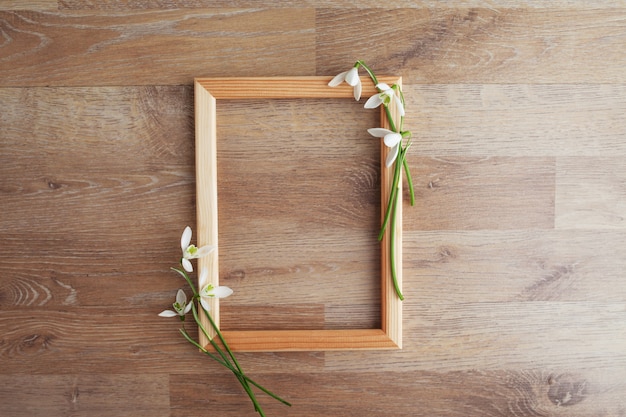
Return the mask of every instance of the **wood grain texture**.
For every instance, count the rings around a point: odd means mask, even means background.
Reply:
[[[0,0],[0,10],[35,10],[39,11],[48,10],[53,10],[58,9],[59,5],[57,0]]]
[[[412,298],[435,303],[445,292],[447,301],[462,303],[504,303],[514,301],[618,302],[626,297],[626,292],[621,282],[625,265],[620,255],[624,238],[623,230],[572,229],[568,230],[546,230],[529,229],[525,230],[425,231],[405,231],[405,249],[410,256],[405,257],[405,271],[409,280],[407,290]],[[520,254],[515,257],[506,257],[510,253]]]
[[[384,2],[373,0],[362,0],[356,3],[345,0],[289,0],[278,3],[270,0],[187,0],[183,1],[167,0],[58,0],[59,8],[64,9],[89,10],[118,10],[151,9],[191,8],[206,7],[235,7],[239,8],[262,7],[274,8],[279,7],[310,7],[343,9],[360,8],[386,9],[407,8],[452,8],[460,6],[453,0],[391,0]],[[577,8],[583,9],[594,7],[616,8],[626,6],[623,0],[604,1],[600,0],[519,0],[467,0],[462,3],[462,7],[493,8],[536,8],[540,9],[562,7],[570,9]],[[16,0],[2,0],[9,3]],[[54,0],[47,1],[57,3]]]
[[[152,375],[120,374],[116,375],[88,374],[75,374],[73,375],[21,375],[17,377],[1,375],[0,401],[4,404],[3,411],[7,415],[19,415],[23,413],[32,416],[50,416],[52,411],[53,415],[70,415],[74,416],[95,415],[111,416],[116,415],[132,415],[128,413],[120,413],[111,409],[111,401],[115,402],[117,407],[127,407],[133,410],[132,414],[139,416],[169,416],[169,374]],[[37,397],[38,401],[33,401],[33,397]]]
[[[173,366],[190,374],[199,369],[206,369],[228,378],[229,371],[205,357],[178,335],[180,322],[164,320],[156,315],[169,306],[167,301],[174,300],[175,291],[161,296],[161,307],[147,308],[141,314],[135,309],[82,308],[48,309],[20,308],[14,312],[0,311],[0,323],[4,329],[0,354],[4,373],[8,375],[28,374],[37,375],[104,374],[108,375],[127,374],[170,374]],[[241,353],[238,357],[246,371],[261,373],[285,371],[292,372],[321,370],[324,366],[323,357],[319,352],[258,354],[251,356]],[[197,337],[196,325],[189,325],[188,329],[190,334]]]
[[[141,85],[190,84],[194,77],[210,74],[214,76],[277,75],[310,75],[314,70],[314,11],[309,9],[275,9],[267,10],[208,9],[188,11],[183,10],[116,13],[112,14],[72,11],[41,13],[26,11],[0,12],[0,26],[7,40],[0,51],[0,65],[3,75],[0,86],[63,85]]]
[[[404,351],[394,354],[375,352],[354,354],[351,361],[346,354],[339,352],[329,352],[326,356],[326,368],[335,370],[370,371],[376,369],[381,372],[402,363],[403,370],[470,370],[480,363],[480,369],[513,369],[533,367],[544,369],[555,367],[566,369],[573,363],[594,363],[602,367],[614,367],[619,374],[626,365],[623,354],[626,344],[621,337],[626,310],[621,302],[553,302],[459,303],[436,302],[413,306],[404,306],[406,315],[404,344],[407,351],[414,352],[417,358],[409,363],[403,359]],[[612,340],[606,340],[598,336],[603,333],[609,333],[617,336]]]
[[[344,82],[330,89],[328,83],[335,77],[331,76],[288,76],[283,77],[230,77],[196,78],[194,82],[201,86],[217,100],[244,100],[277,99],[350,99],[354,96],[352,87]],[[376,86],[366,74],[360,77],[361,83],[361,92],[363,97],[368,97],[378,93]],[[401,87],[401,77],[378,75],[376,81],[390,85],[396,84]]]
[[[559,166],[557,179],[558,191],[556,202],[556,227],[566,229],[624,229],[626,225],[626,174],[620,157],[605,157],[583,158],[570,157],[557,159]]]
[[[339,306],[353,304],[378,304],[380,248],[375,236],[380,214],[379,142],[365,133],[367,128],[377,124],[378,112],[364,112],[360,105],[349,100],[305,100],[301,103],[295,100],[223,100],[218,108],[218,135],[221,139],[218,146],[218,175],[220,183],[218,207],[220,230],[220,276],[240,290],[232,305],[259,304],[259,290],[271,292],[275,301],[283,306],[315,303]],[[284,291],[284,283],[289,283],[296,291]],[[355,120],[355,124],[346,124],[344,120]],[[307,111],[307,117],[302,120],[302,111]],[[276,126],[280,126],[280,134],[276,136]],[[319,170],[322,159],[325,169]]]
[[[406,125],[415,135],[408,159],[418,195],[417,207],[404,206],[404,347],[403,351],[242,353],[237,357],[250,376],[295,404],[290,409],[260,395],[267,416],[597,416],[622,417],[626,408],[626,352],[624,267],[624,158],[626,154],[624,1],[518,1],[507,0],[351,2],[270,1],[133,0],[0,1],[0,340],[0,414],[14,416],[255,416],[237,380],[178,336],[179,322],[156,316],[170,306],[183,281],[168,269],[177,263],[181,230],[195,221],[193,78],[205,76],[332,76],[364,58],[379,74],[402,74],[407,101]],[[221,116],[234,122],[228,133],[231,147],[219,149],[228,165],[218,168],[226,186],[219,202],[223,217],[221,280],[236,290],[221,306],[233,328],[250,330],[255,324],[271,322],[290,328],[371,328],[374,289],[349,273],[379,262],[377,245],[368,243],[369,223],[377,223],[378,148],[359,135],[378,121],[375,113],[363,113],[362,102],[349,105],[309,105],[306,113],[283,101],[262,119],[245,118],[234,103],[223,107]],[[274,182],[296,203],[313,205],[320,215],[312,219],[294,204],[280,205],[294,230],[311,234],[283,247],[262,238],[279,225],[258,202],[279,203]],[[304,134],[297,150],[286,145],[280,154],[238,149],[275,132],[278,125],[286,140]],[[290,180],[291,174],[308,179],[306,194]],[[347,118],[358,121],[339,133],[335,126]],[[302,274],[286,292],[285,278],[296,273]],[[342,191],[325,196],[327,180]],[[342,175],[324,176],[320,161],[329,169]],[[315,204],[323,197],[338,201],[336,205]],[[361,140],[355,147],[334,139]],[[267,103],[249,103],[257,113]],[[278,175],[263,168],[273,162]]]
[[[530,9],[466,8],[455,7],[428,9],[397,9],[383,12],[375,9],[345,10],[319,9],[316,16],[317,55],[324,58],[317,61],[317,74],[334,73],[344,67],[346,58],[364,59],[380,71],[402,75],[406,84],[421,83],[581,83],[624,82],[625,74],[621,69],[626,63],[625,43],[621,41],[626,33],[626,9],[591,8],[587,10],[561,8],[555,9]],[[365,31],[370,42],[360,42]]]
[[[626,91],[622,84],[431,84],[419,84],[405,86],[407,105],[411,110],[407,115],[406,124],[419,135],[419,155],[438,156],[481,157],[498,155],[516,157],[561,156],[626,156],[626,145],[623,139],[626,134],[626,121],[623,117],[626,107]]]
[[[309,374],[297,379],[288,374],[278,374],[263,380],[264,384],[281,385],[296,405],[287,411],[268,401],[263,402],[265,410],[277,415],[302,416],[324,416],[328,415],[359,416],[367,414],[388,415],[393,409],[393,415],[402,416],[428,415],[433,416],[463,416],[470,415],[493,416],[525,416],[529,415],[572,416],[586,416],[598,410],[606,415],[619,415],[620,394],[624,388],[623,380],[616,378],[612,368],[601,368],[585,373],[575,370],[567,371],[557,368],[547,370],[535,369],[521,369],[517,371],[482,371],[476,370],[440,372],[407,372],[365,373],[335,372]],[[190,380],[182,375],[174,375],[171,380],[174,391],[172,398],[173,416],[204,416],[203,404],[189,393],[207,388],[203,382]],[[240,396],[232,395],[237,386],[232,382],[227,385],[213,385],[209,388],[211,395],[223,399],[223,416],[235,416],[248,406]],[[348,408],[343,401],[334,398],[353,397],[354,403]],[[399,390],[411,401],[398,401],[396,394]],[[316,387],[313,391],[306,392],[300,389],[302,384]],[[470,396],[467,392],[468,386],[475,386]],[[376,402],[369,403],[372,397],[376,398]]]
[[[416,196],[423,206],[418,207],[414,210],[406,209],[405,228],[411,230],[447,230],[536,228],[549,229],[554,227],[555,171],[555,158],[540,158],[482,157],[420,158],[416,161],[409,157],[415,166],[415,182]],[[446,207],[445,211],[431,210],[427,207]]]

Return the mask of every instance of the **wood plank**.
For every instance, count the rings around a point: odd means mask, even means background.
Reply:
[[[430,83],[623,83],[626,79],[623,69],[626,64],[626,47],[622,40],[626,32],[626,9],[593,8],[584,10],[562,8],[547,9],[513,8],[448,8],[398,9],[381,12],[376,9],[318,9],[316,16],[317,40],[316,54],[325,59],[318,59],[316,73],[320,75],[331,74],[346,70],[355,58],[363,59],[380,73],[402,74],[406,84]],[[359,27],[367,32],[367,42],[362,42],[363,32]]]
[[[193,173],[193,143],[189,141],[193,136],[193,91],[191,87],[175,86],[150,86],[142,87],[21,88],[0,88],[0,103],[3,109],[0,120],[3,127],[0,157],[5,175],[20,175],[21,181],[34,181],[21,187],[11,183],[3,176],[0,180],[7,181],[4,189],[14,192],[18,191],[36,193],[44,189],[51,193],[68,191],[73,186],[54,176],[66,171],[85,172],[110,170],[114,173],[123,172],[134,174],[141,173],[146,176],[137,187],[147,192],[152,191],[149,174],[161,172],[182,177],[181,181],[189,181],[186,170],[181,172],[181,165],[188,165],[188,172]],[[34,185],[37,175],[47,176],[48,180]],[[89,190],[89,181],[84,181],[74,186]],[[124,187],[123,180],[119,179],[116,184],[112,178],[110,186]],[[127,164],[132,157],[133,164]],[[178,167],[167,170],[168,166]]]
[[[71,307],[100,307],[123,308],[129,305],[141,305],[147,308],[166,308],[173,302],[176,290],[184,285],[173,272],[168,272],[170,267],[175,266],[175,261],[155,259],[150,271],[136,271],[138,260],[124,259],[121,251],[117,255],[113,253],[105,257],[97,257],[88,253],[73,256],[60,254],[55,258],[45,255],[45,247],[57,247],[69,238],[63,238],[58,240],[40,241],[41,247],[36,244],[20,245],[9,251],[4,252],[0,259],[0,273],[5,277],[0,284],[0,299],[4,308],[29,308],[40,307],[53,310]],[[41,254],[40,261],[32,267],[27,267],[19,255],[30,249],[32,255]],[[111,266],[112,258],[118,261],[116,268]],[[164,245],[161,249],[165,255],[169,249]],[[120,285],[121,281],[127,282],[124,286]],[[93,244],[100,248],[105,245]],[[82,238],[78,237],[79,241],[86,242]],[[123,267],[123,271],[116,270]]]
[[[236,243],[246,238],[228,239],[229,244],[222,253],[226,258],[221,267],[220,276],[224,278],[224,282],[237,289],[237,298],[228,302],[235,306],[258,303],[260,299],[286,306],[313,303],[325,305],[378,304],[380,300],[379,244],[374,234],[365,234],[344,239],[345,247],[339,243],[340,234],[309,233],[305,237],[299,237],[292,234],[277,234],[269,241],[249,241],[244,245],[235,249]],[[289,290],[292,285],[296,291]]]
[[[415,207],[407,207],[406,190],[405,195],[404,226],[406,230],[444,230],[519,229],[532,228],[549,229],[554,228],[555,159],[551,157],[528,158],[498,157],[453,157],[423,158],[410,154],[407,158],[411,167],[417,202]],[[410,150],[417,149],[418,145]]]
[[[618,229],[623,230],[626,226],[626,171],[621,157],[562,157],[557,160],[556,227],[560,229]]]
[[[169,374],[144,375],[115,374],[117,375],[79,373],[71,375],[29,375],[25,374],[9,375],[0,375],[0,401],[3,405],[3,413],[13,416],[23,415],[47,417],[52,415],[91,416],[96,415],[100,416],[131,415],[118,410],[133,410],[132,414],[138,416],[169,417]]]
[[[56,310],[39,308],[0,310],[0,328],[4,329],[0,345],[0,358],[4,375],[25,374],[39,375],[124,374],[169,374],[174,368],[191,373],[201,369],[209,370],[225,380],[231,377],[228,370],[201,353],[181,336],[178,329],[182,326],[178,319],[157,317],[158,313],[172,304],[159,307],[121,309],[117,308],[68,308]],[[252,375],[261,372],[295,372],[320,370],[323,366],[323,355],[318,352],[251,354],[238,353],[237,357],[245,371]],[[196,323],[188,323],[188,329],[192,337],[197,337]],[[174,290],[169,300],[173,301]],[[14,311],[19,311],[19,318]]]
[[[537,368],[542,369],[558,368],[563,369],[575,368],[575,364],[593,364],[598,367],[613,368],[620,372],[626,370],[626,336],[623,325],[626,313],[623,302],[593,302],[589,301],[571,302],[499,302],[455,303],[444,300],[427,303],[404,303],[404,350],[396,352],[353,352],[352,356],[341,352],[328,352],[325,359],[326,367],[334,371],[358,371],[385,372],[397,366],[406,371],[429,370],[443,371],[473,370],[479,364],[481,370]]]
[[[39,11],[50,10],[54,10],[58,9],[58,0],[0,0],[0,10],[34,10]]]
[[[623,117],[626,107],[626,87],[621,84],[506,84],[444,84],[406,85],[405,90],[407,114],[405,125],[416,134],[411,154],[435,157],[465,156],[622,156],[626,155],[626,122]]]
[[[190,8],[207,7],[235,7],[239,8],[262,7],[310,7],[344,9],[354,8],[356,4],[352,1],[342,0],[291,0],[281,1],[279,6],[273,0],[181,0],[174,2],[170,0],[58,0],[60,9],[91,10],[119,10],[152,9]],[[462,7],[491,8],[510,8],[539,9],[563,7],[568,9],[607,8],[615,8],[624,7],[626,3],[622,0],[614,0],[608,1],[596,0],[467,0],[462,3]],[[358,8],[388,9],[405,8],[454,8],[459,6],[456,2],[449,0],[442,1],[434,0],[389,0],[383,3],[376,0],[359,0]]]
[[[620,163],[625,154],[624,0],[478,0],[437,2],[433,0],[288,1],[110,0],[0,0],[0,58],[1,84],[26,88],[0,88],[0,403],[10,416],[55,415],[254,415],[251,403],[233,377],[178,336],[179,322],[155,316],[170,304],[182,281],[168,269],[180,254],[178,243],[183,226],[194,222],[193,76],[332,75],[344,70],[360,57],[380,73],[404,74],[408,125],[416,135],[409,162],[420,194],[417,207],[404,206],[405,347],[399,352],[311,352],[238,354],[248,374],[294,403],[290,409],[260,395],[267,415],[575,416],[619,416],[626,410],[623,257],[623,170]],[[271,271],[259,255],[234,262],[222,271],[237,293],[222,305],[266,316],[274,304],[254,297],[253,279],[276,289],[281,278],[298,270],[310,277],[332,275],[341,257],[351,260],[350,248],[324,254],[322,246],[312,257],[287,258]],[[372,317],[362,303],[342,299],[342,286],[366,299],[366,287],[350,288],[351,277],[338,282],[338,291],[303,280],[303,289],[324,302],[279,305],[294,316],[293,326],[305,325],[307,319],[341,322],[342,316]],[[276,121],[307,130],[307,122],[319,125],[321,137],[337,137],[336,130],[317,121],[331,109],[284,113],[291,117],[244,121],[247,130],[272,130]],[[324,229],[325,219],[350,230],[368,218],[370,200],[354,200],[311,220],[310,229]],[[245,240],[251,224],[242,208],[231,202],[229,208],[247,222],[230,227],[230,246],[263,250],[263,215],[252,213],[260,238]],[[356,189],[370,189],[377,181],[368,164],[354,167],[342,177]],[[272,195],[271,176],[253,168],[258,158],[234,166],[250,181],[262,176],[267,182],[258,190],[264,199]],[[324,158],[346,162],[337,146]],[[320,197],[323,175],[308,185]],[[353,129],[369,128],[366,114]],[[290,290],[271,297],[287,301]],[[284,190],[299,191],[285,178]],[[228,155],[233,165],[244,152]],[[231,188],[230,195],[253,205]],[[243,183],[233,170],[233,187]],[[36,85],[89,87],[40,88]],[[306,175],[318,172],[311,163]]]
[[[302,304],[278,304],[278,303],[255,305],[235,305],[228,300],[220,304],[220,329],[225,330],[269,330],[274,329],[295,330],[318,329],[325,329],[325,308],[324,304],[314,304],[310,303]]]
[[[185,223],[192,224],[194,212],[187,202],[193,199],[194,178],[191,119],[192,93],[189,87],[115,88],[64,88],[0,89],[2,137],[0,144],[0,186],[1,200],[0,235],[7,246],[0,253],[0,270],[5,278],[0,285],[2,299],[6,306],[61,308],[68,306],[122,306],[137,303],[157,308],[170,298],[180,284],[169,268],[176,265],[180,252],[178,241]],[[127,286],[119,286],[121,276],[127,277]],[[37,262],[31,262],[29,256],[37,257]]]
[[[464,303],[501,303],[522,301],[569,302],[593,301],[622,302],[626,299],[626,289],[622,284],[626,262],[620,255],[625,237],[623,230],[572,229],[568,230],[537,230],[415,231],[405,232],[405,274],[407,278],[407,299],[414,301],[409,303],[435,303],[441,300],[443,293],[447,302]]]
[[[530,369],[482,371],[478,370],[439,372],[423,371],[372,373],[340,372],[318,373],[296,376],[287,373],[264,376],[258,381],[270,389],[280,387],[279,393],[294,404],[290,409],[262,395],[258,396],[267,415],[311,416],[339,415],[343,416],[386,415],[393,409],[393,416],[438,415],[453,416],[491,416],[564,415],[578,417],[593,415],[619,415],[623,406],[624,372],[611,367],[596,368],[586,367],[565,370],[553,367],[545,369]],[[221,400],[211,404],[211,408],[222,416],[237,416],[250,408],[234,381],[206,386],[203,381],[211,379],[209,373],[194,380],[182,375],[172,375],[172,416],[206,416],[206,402],[204,394]],[[304,387],[315,387],[305,391]]]
[[[264,10],[210,9],[197,9],[192,11],[180,10],[118,13],[67,11],[43,13],[17,11],[0,13],[0,26],[9,41],[0,51],[2,76],[0,86],[138,85],[190,84],[196,76],[309,75],[314,74],[314,9],[268,9]],[[129,61],[119,57],[133,57]]]
[[[191,119],[192,93],[189,87],[144,87],[138,88],[60,88],[0,89],[2,137],[0,144],[0,195],[0,236],[5,245],[0,253],[0,297],[4,308],[42,307],[52,310],[70,307],[100,307],[123,308],[130,305],[142,305],[153,310],[162,309],[171,303],[176,290],[182,283],[168,268],[176,265],[180,256],[179,239],[185,224],[193,224],[194,208],[187,203],[193,199],[194,174]]]

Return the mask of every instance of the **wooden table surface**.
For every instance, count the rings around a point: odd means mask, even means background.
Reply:
[[[238,358],[251,376],[295,404],[289,409],[264,396],[260,399],[268,416],[621,416],[626,412],[626,167],[626,3],[622,1],[545,0],[387,1],[383,10],[378,1],[291,1],[199,0],[0,0],[0,416],[243,416],[255,413],[236,379],[179,337],[177,320],[157,317],[184,282],[168,269],[178,261],[183,227],[195,224],[193,77],[335,75],[362,58],[379,74],[402,75],[407,103],[406,125],[416,138],[408,156],[417,197],[416,207],[404,206],[404,349],[397,351],[345,352],[241,353]],[[224,327],[255,328],[265,323],[296,328],[376,326],[376,285],[368,275],[378,263],[378,246],[370,240],[378,219],[376,144],[365,132],[377,119],[358,105],[259,101],[224,104],[219,115],[226,140],[220,150],[220,280],[236,292],[222,303]]]

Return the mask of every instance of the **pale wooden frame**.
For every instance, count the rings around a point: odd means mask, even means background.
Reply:
[[[194,83],[195,97],[195,129],[197,196],[197,233],[198,245],[212,245],[218,248],[218,209],[216,109],[218,99],[242,99],[353,98],[353,89],[346,84],[333,88],[327,85],[331,77],[312,76],[308,77],[236,78],[196,78]],[[390,256],[389,252],[390,234],[388,229],[383,239],[381,247],[381,329],[307,330],[294,330],[222,331],[224,337],[233,351],[302,351],[402,349],[402,303],[395,293],[390,271]],[[389,149],[381,142],[381,211],[384,216],[393,179],[393,170],[384,166]],[[398,206],[395,235],[395,261],[398,283],[402,284],[402,189],[398,193]],[[210,256],[200,259],[198,268],[209,268],[208,280],[216,287],[219,283],[218,252],[217,248]],[[368,78],[362,77],[363,95],[366,98],[378,92]],[[211,303],[211,315],[219,327],[219,300],[213,299]],[[401,77],[390,76],[377,78],[379,82],[401,85]],[[385,112],[381,105],[381,126],[371,126],[390,128]],[[200,342],[204,347],[209,345],[209,340],[200,333]],[[396,108],[390,107],[394,120],[399,120]],[[203,316],[205,327],[210,328],[208,320]],[[207,283],[199,282],[199,287]]]

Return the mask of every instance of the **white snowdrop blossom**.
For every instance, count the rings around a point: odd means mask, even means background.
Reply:
[[[390,167],[398,156],[399,150],[402,140],[402,134],[392,131],[388,129],[380,128],[372,128],[368,129],[368,133],[375,137],[383,138],[383,141],[386,146],[392,148],[386,159],[386,166]]]
[[[233,290],[226,286],[218,286],[216,287],[209,283],[201,289],[199,293],[200,297],[200,301],[205,310],[209,311],[210,307],[209,300],[212,298],[225,298],[233,294]],[[208,269],[202,269],[199,279],[201,283],[206,281],[208,274]]]
[[[192,264],[189,260],[200,258],[205,256],[212,252],[215,248],[212,246],[207,245],[199,248],[192,244],[190,244],[192,236],[192,232],[191,227],[187,226],[184,231],[181,238],[181,242],[182,256],[181,262],[184,269],[188,272],[193,272],[193,268]]]
[[[158,315],[164,317],[173,317],[178,316],[182,317],[186,315],[190,311],[192,307],[192,303],[187,303],[187,298],[185,292],[181,289],[179,289],[176,296],[176,300],[173,304],[173,310],[165,310]]]
[[[365,103],[364,107],[368,109],[372,109],[378,107],[382,104],[387,108],[393,99],[398,109],[401,116],[406,115],[402,101],[398,96],[394,88],[390,87],[385,83],[380,83],[375,86],[380,90],[380,92],[370,97]]]
[[[348,84],[354,88],[353,91],[354,97],[356,101],[359,101],[361,96],[362,86],[360,78],[358,74],[358,68],[355,66],[349,70],[341,73],[334,77],[328,84],[331,87],[335,87],[339,85],[344,81]]]

